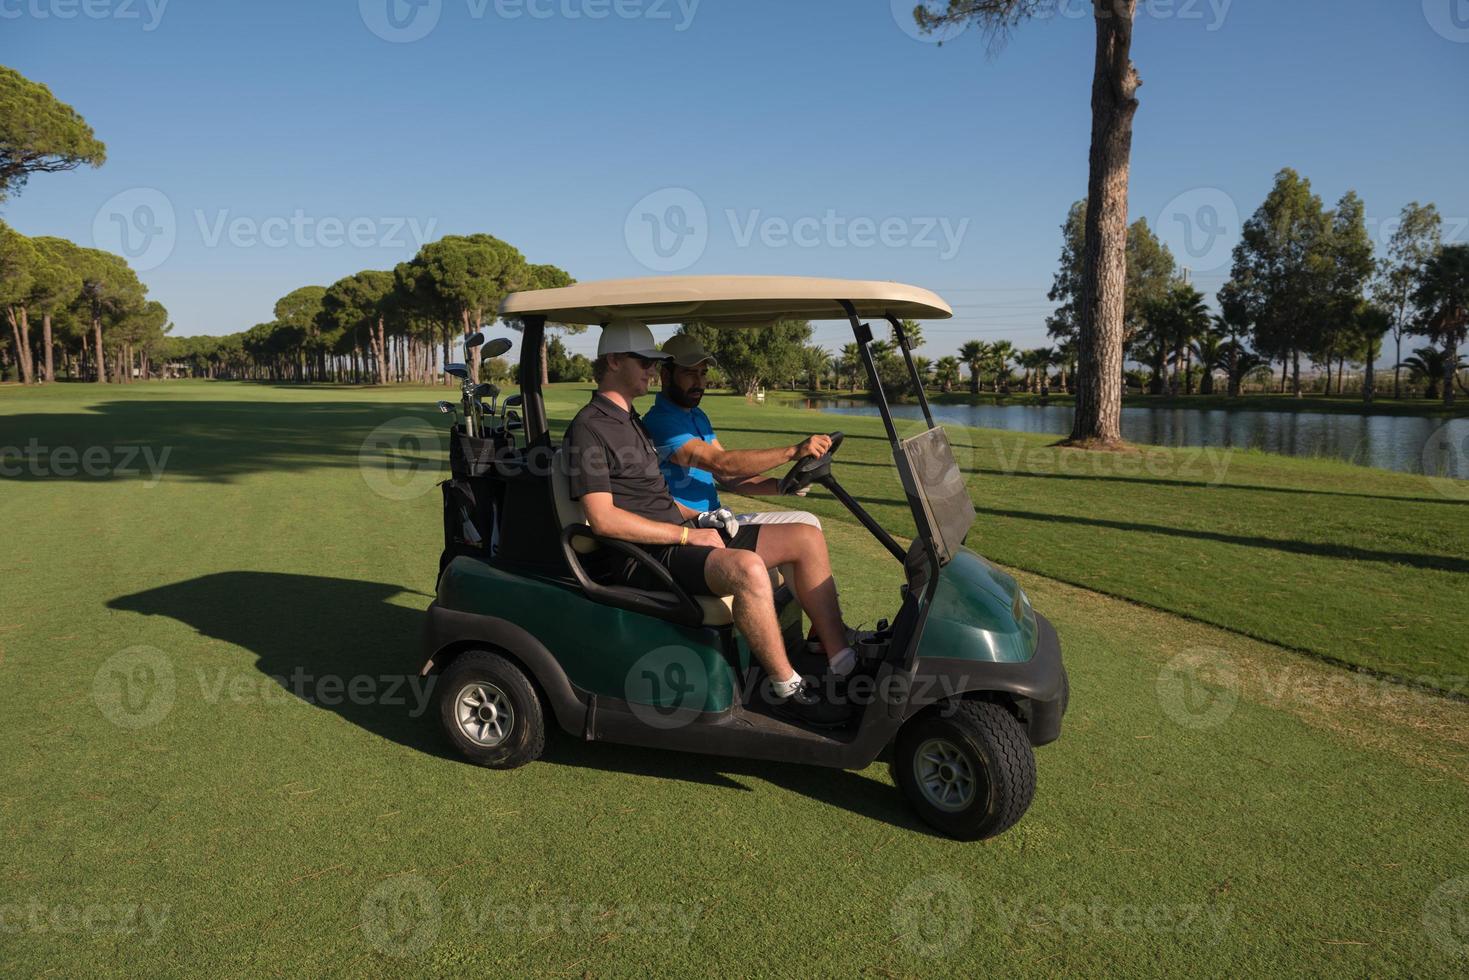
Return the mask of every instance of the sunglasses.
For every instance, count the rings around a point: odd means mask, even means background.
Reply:
[[[646,357],[635,353],[628,352],[624,356],[630,357],[636,361],[642,369],[646,369],[651,367],[656,364],[661,363],[662,359]]]

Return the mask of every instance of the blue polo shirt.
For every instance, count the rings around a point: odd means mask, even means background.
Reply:
[[[696,438],[712,443],[717,438],[708,417],[700,408],[683,409],[661,392],[655,398],[654,405],[642,417],[644,426],[652,438],[657,454],[660,468],[674,498],[686,507],[700,511],[719,509],[720,504],[713,474],[701,468],[680,466],[671,462],[669,457],[690,440]]]

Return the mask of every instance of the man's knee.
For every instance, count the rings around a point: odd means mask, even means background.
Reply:
[[[731,551],[732,561],[732,575],[737,591],[758,595],[771,590],[769,574],[760,556],[752,551]]]

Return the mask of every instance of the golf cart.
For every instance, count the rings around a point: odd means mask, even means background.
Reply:
[[[540,756],[549,718],[572,735],[591,740],[774,761],[862,770],[886,752],[895,781],[924,820],[952,837],[969,840],[995,836],[1025,813],[1036,787],[1033,748],[1058,739],[1069,690],[1056,633],[1011,578],[962,544],[976,516],[945,432],[933,422],[900,321],[951,317],[950,306],[930,291],[894,283],[782,277],[665,277],[589,283],[511,294],[499,312],[522,325],[517,430],[505,422],[479,439],[456,424],[445,507],[460,492],[485,503],[472,511],[478,544],[450,533],[458,521],[446,519],[446,543],[436,595],[426,614],[424,675],[436,674],[436,708],[444,734],[465,758],[487,767],[514,768]],[[616,316],[655,324],[698,322],[729,329],[756,327],[781,319],[845,319],[853,329],[917,533],[905,547],[841,486],[833,470],[841,434],[824,457],[798,461],[782,481],[783,493],[817,485],[834,495],[893,557],[903,573],[897,612],[859,643],[859,667],[846,688],[855,712],[845,728],[817,730],[778,716],[758,694],[762,673],[732,621],[731,598],[689,596],[641,547],[595,535],[568,491],[566,464],[548,429],[540,381],[542,340],[547,323],[603,325]],[[869,318],[889,322],[920,398],[926,428],[905,439],[896,430],[870,348]],[[779,570],[770,572],[784,643],[799,671],[821,673],[822,662],[805,653],[802,613]],[[587,574],[583,560],[603,548],[639,563],[663,584],[656,592],[606,584]]]

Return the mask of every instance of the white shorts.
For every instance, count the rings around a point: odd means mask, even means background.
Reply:
[[[808,512],[796,511],[772,511],[734,515],[736,519],[741,525],[748,524],[765,525],[798,524],[807,524],[821,530],[821,523],[815,515]]]

